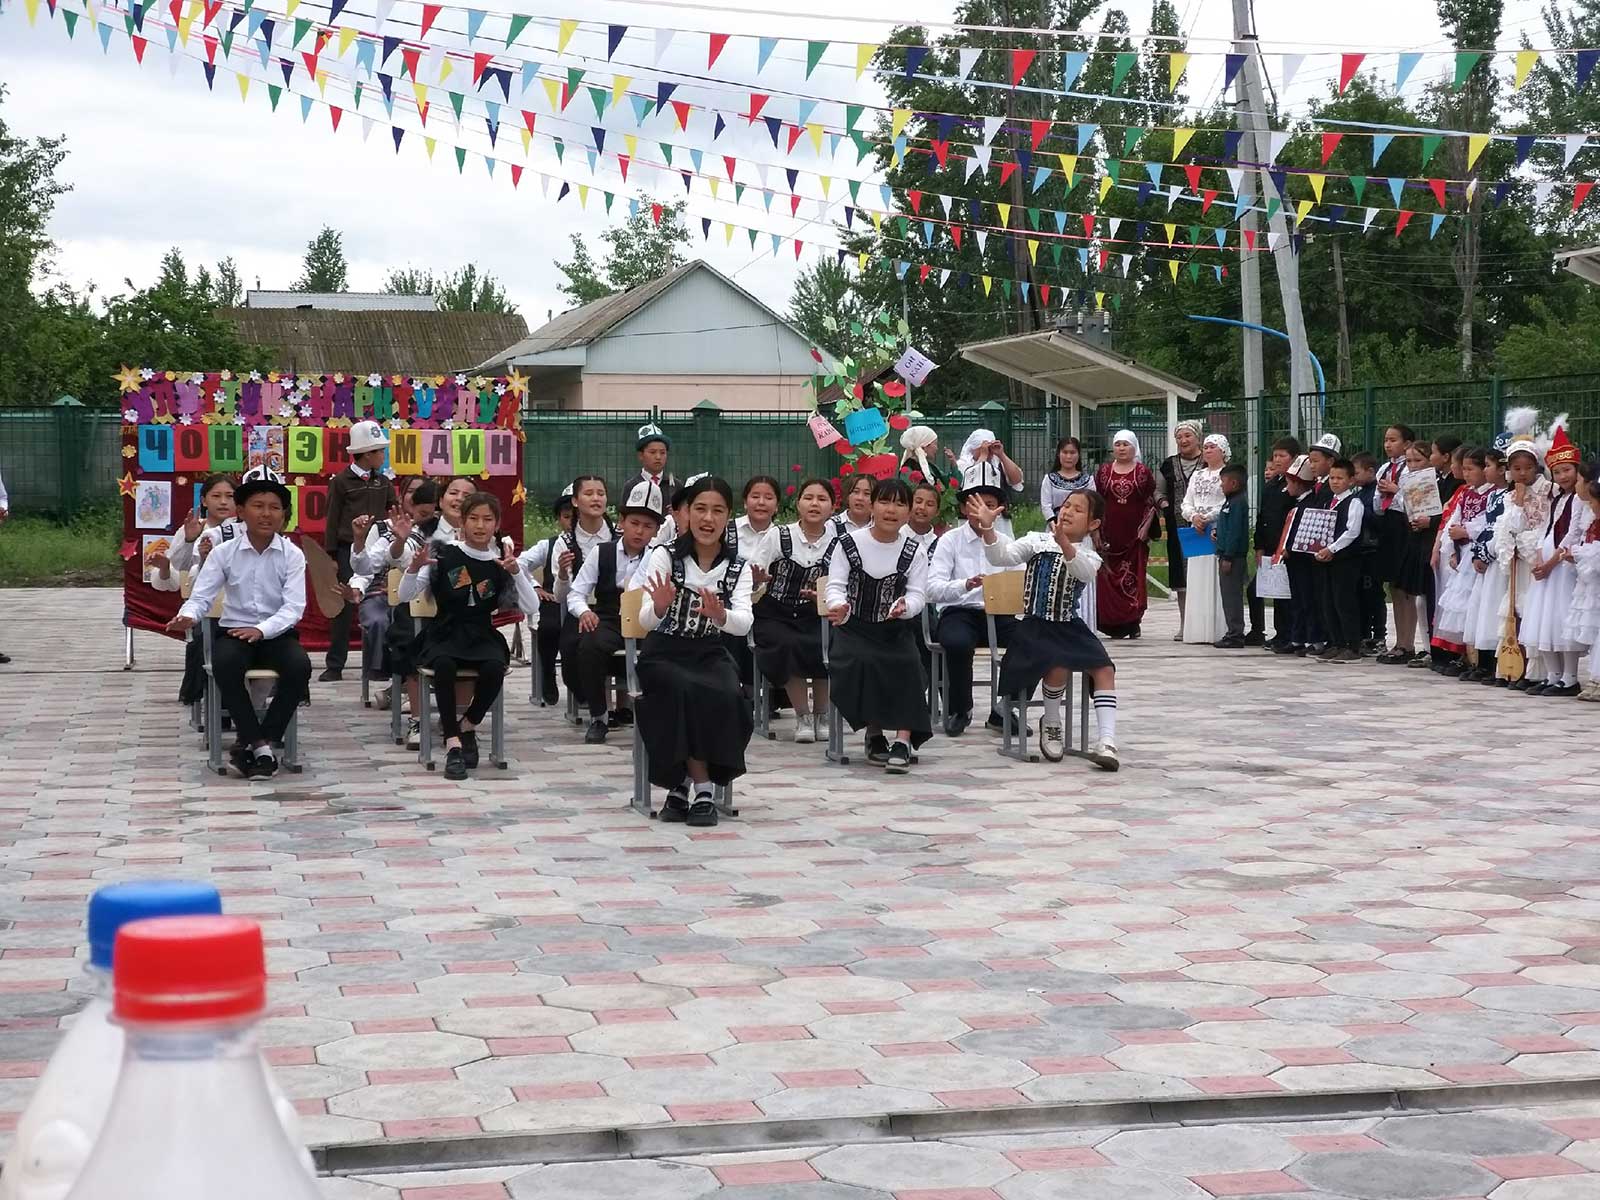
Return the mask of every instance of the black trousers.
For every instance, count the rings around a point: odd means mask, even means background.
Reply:
[[[951,606],[941,610],[935,635],[944,652],[948,682],[947,713],[971,716],[974,702],[973,695],[974,658],[977,647],[987,645],[985,614],[981,609]],[[996,617],[996,639],[1001,647],[1008,646],[1017,625],[1016,617]]]
[[[1321,618],[1319,577],[1315,560],[1309,554],[1289,554],[1285,556],[1292,595],[1289,602],[1291,614],[1290,641],[1298,645],[1315,644],[1326,640]]]
[[[311,663],[295,632],[291,631],[277,637],[250,643],[230,635],[224,630],[219,630],[213,644],[213,671],[222,700],[230,715],[240,743],[250,748],[260,743],[281,741],[298,704],[306,692],[311,673]],[[279,676],[271,703],[263,719],[258,719],[244,678],[247,670],[272,670]]]
[[[456,687],[460,669],[454,658],[438,657],[433,660],[431,668],[434,673],[434,698],[439,712],[442,737],[447,739],[460,736],[460,721],[462,716],[476,728],[491,709],[502,688],[506,671],[505,665],[496,662],[484,662],[468,664],[476,673],[472,698],[464,714],[457,713]]]
[[[1387,633],[1387,607],[1385,601],[1384,583],[1380,571],[1379,554],[1375,551],[1361,553],[1359,558],[1360,568],[1359,590],[1362,627],[1365,638],[1378,643],[1385,642]]]
[[[331,670],[344,670],[348,657],[351,626],[357,612],[357,606],[347,603],[330,621],[330,641],[325,660],[326,667]],[[337,579],[341,585],[348,584],[353,574],[351,563],[352,544],[340,543],[336,551]]]
[[[618,669],[616,655],[624,646],[619,616],[598,615],[601,623],[592,632],[578,634],[574,653],[573,672],[568,684],[577,692],[580,702],[587,705],[592,719],[604,719],[607,714],[607,681]],[[569,615],[569,621],[575,626],[577,621]]]
[[[541,678],[539,682],[542,696],[546,703],[555,704],[559,698],[557,684],[557,660],[562,640],[563,620],[566,615],[563,605],[547,601],[540,604],[540,623],[536,635],[539,652]]]
[[[1364,636],[1361,602],[1361,562],[1359,556],[1352,555],[1335,558],[1319,565],[1322,619],[1328,643],[1343,649],[1359,650]]]

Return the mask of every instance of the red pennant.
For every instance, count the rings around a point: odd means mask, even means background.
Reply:
[[[524,120],[526,128],[530,134],[535,131],[536,118],[536,114],[527,110],[521,110],[521,114]]]
[[[1200,165],[1191,163],[1184,166],[1184,171],[1188,181],[1190,190],[1198,192],[1200,188],[1200,178],[1202,169]]]
[[[1004,185],[1017,169],[1017,164],[1013,161],[1006,161],[1001,163],[1000,185]]]
[[[562,84],[560,108],[563,112],[570,103],[574,93],[569,84]]]
[[[420,48],[402,47],[401,51],[403,62],[413,80],[417,79],[420,62]]]
[[[1103,273],[1105,271],[1110,252],[1105,248],[1099,249],[1099,271]]]
[[[131,37],[132,47],[137,61],[142,64],[144,53],[148,42],[142,37],[135,35]]]
[[[329,112],[333,130],[337,132],[342,115],[342,109],[336,106],[330,105]]]
[[[332,29],[318,29],[315,41],[315,51],[319,54],[332,39]]]
[[[306,53],[302,52],[302,59],[305,64],[308,73],[313,83],[316,79],[317,73],[317,64],[318,58],[315,53]]]
[[[1208,212],[1218,194],[1217,190],[1211,189],[1207,189],[1202,194],[1202,215]]]
[[[202,38],[205,47],[207,62],[215,66],[215,55],[218,44],[218,40],[214,35],[208,34],[204,34]]]
[[[1365,53],[1342,53],[1341,58],[1341,64],[1338,89],[1340,95],[1344,92],[1359,69],[1365,57]]]
[[[930,146],[939,166],[943,168],[947,165],[949,150],[949,141],[930,140]]]
[[[223,7],[223,0],[208,0],[203,5],[204,16],[203,21],[203,26],[211,25]]]
[[[424,102],[418,102],[417,107],[421,124],[425,127],[429,110],[431,105]]]
[[[708,69],[714,65],[728,42],[730,35],[713,33],[709,37],[708,62]]]
[[[430,4],[423,4],[419,37],[426,38],[435,21],[442,11],[442,5]]]
[[[511,177],[514,189],[518,187],[523,171],[523,166],[514,164],[510,168]]]
[[[1428,185],[1442,210],[1446,205],[1446,185],[1444,180],[1440,178],[1433,178],[1428,181]]]
[[[931,268],[929,264],[921,264],[919,268],[919,283],[924,283],[927,281]]]
[[[918,190],[909,190],[906,194],[915,214],[920,216],[920,205],[923,198],[923,193]]]
[[[801,240],[797,239],[794,242],[794,256],[797,261],[800,256],[803,244]]]
[[[1246,245],[1246,249],[1250,252],[1254,252],[1256,248],[1257,231],[1249,228],[1245,228],[1241,231]]]
[[[791,193],[790,197],[791,215],[796,216],[801,199],[800,195]]]
[[[1034,120],[1030,122],[1031,140],[1031,148],[1037,151],[1045,137],[1051,131],[1052,122],[1048,120]]]
[[[788,127],[789,132],[788,139],[787,151],[792,152],[804,131],[799,125],[793,125]]]
[[[659,227],[663,214],[663,206],[658,203],[652,203],[651,208],[651,215],[653,224]]]
[[[475,53],[473,57],[473,82],[476,84],[480,82],[486,68],[495,56],[491,53]]]
[[[1344,135],[1340,133],[1324,133],[1321,138],[1322,148],[1322,154],[1321,161],[1323,165],[1327,164],[1340,143]]]
[[[617,158],[622,181],[626,182],[631,159],[626,155],[619,154]]]
[[[1082,215],[1082,221],[1084,232],[1086,238],[1092,238],[1094,233],[1095,215],[1086,213]]]
[[[724,156],[723,160],[727,177],[731,181],[734,177],[737,161],[734,156]]]
[[[691,106],[688,102],[675,101],[671,101],[671,104],[677,117],[681,129],[685,129],[690,115]]]
[[[1581,182],[1575,185],[1571,211],[1576,212],[1588,197],[1594,186],[1594,182]]]
[[[1011,73],[1011,86],[1016,87],[1020,82],[1036,57],[1036,52],[1031,50],[1012,49],[1010,53]]]
[[[963,226],[956,224],[949,225],[949,232],[952,240],[957,249],[961,249],[963,237]]]
[[[1039,290],[1044,304],[1048,306],[1050,298],[1051,289],[1050,285],[1045,284],[1041,284]]]
[[[1398,217],[1395,232],[1396,238],[1400,235],[1415,214],[1409,210],[1401,210]]]
[[[183,0],[172,0],[168,7],[175,25],[180,22],[183,5]]]
[[[752,122],[758,117],[770,97],[764,94],[750,93],[750,110],[747,119]]]

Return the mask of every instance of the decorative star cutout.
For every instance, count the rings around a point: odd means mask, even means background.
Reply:
[[[137,369],[124,365],[113,376],[117,383],[121,392],[131,392],[139,389],[142,379],[141,372]]]
[[[526,394],[528,379],[519,373],[513,373],[507,380],[507,385],[512,393],[519,397],[523,397]]]
[[[136,451],[133,446],[123,446],[121,450],[122,457],[126,459],[131,459],[135,457]]]
[[[464,373],[455,375],[454,381],[457,387],[465,386],[467,382],[467,378]]]
[[[453,418],[446,418],[441,423],[441,427],[444,429],[452,429],[456,427]]]
[[[232,419],[232,423],[238,426],[242,426],[246,424],[246,417],[241,413],[236,413]]]
[[[154,378],[155,373],[153,369],[145,368],[141,368],[139,373],[142,381],[148,381]]]
[[[193,423],[193,418],[191,414],[187,413],[182,413],[178,419],[180,423],[186,426]]]
[[[250,371],[248,378],[250,382],[259,382],[261,377],[259,371]]]
[[[267,377],[267,381],[273,383],[280,382],[281,377],[279,373],[275,371],[270,371]],[[252,372],[252,378],[256,378],[256,373]]]
[[[526,500],[527,493],[523,483],[519,480],[514,487],[512,495],[513,504],[517,505],[524,504]]]
[[[308,418],[312,416],[312,408],[308,403],[299,407],[299,414],[301,417]]]
[[[480,472],[479,476],[480,480],[488,481],[491,477],[488,471],[486,470]]]
[[[170,370],[163,373],[163,379],[168,382],[174,382],[177,377],[176,372]]]
[[[118,481],[119,497],[134,497],[136,486],[134,478],[130,473],[125,473]]]

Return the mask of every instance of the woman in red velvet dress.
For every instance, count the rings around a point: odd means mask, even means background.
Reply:
[[[1111,638],[1137,638],[1147,605],[1146,575],[1152,529],[1157,509],[1155,476],[1141,461],[1138,440],[1130,430],[1121,430],[1113,437],[1113,459],[1096,470],[1095,487],[1107,502],[1100,532],[1103,564],[1096,580],[1098,628]]]

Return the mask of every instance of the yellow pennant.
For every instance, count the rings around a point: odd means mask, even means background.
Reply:
[[[712,199],[714,200],[718,199],[719,180],[714,176],[708,176],[706,177]]]
[[[1069,192],[1075,185],[1075,175],[1078,156],[1069,154],[1058,154],[1062,172],[1066,180],[1066,187]]]
[[[187,45],[192,27],[199,7],[199,0],[192,0],[185,13],[179,20],[178,25],[179,41],[185,46]]]
[[[1303,223],[1313,207],[1313,202],[1310,200],[1301,200],[1297,206],[1296,215],[1297,224]]]
[[[999,213],[1002,226],[1009,228],[1009,220],[1012,207],[1010,204],[1002,203],[997,203],[996,207]]]
[[[1163,227],[1165,231],[1167,243],[1172,244],[1175,238],[1176,225],[1173,223],[1165,223]]]
[[[531,132],[525,127],[519,130],[525,157],[530,154],[531,140]]]
[[[560,82],[552,78],[541,78],[541,82],[545,91],[552,112],[560,112],[560,102],[561,86]]]
[[[1039,248],[1039,243],[1037,239],[1027,239],[1028,252],[1031,263],[1036,264]]]
[[[1179,263],[1175,260],[1168,260],[1167,264],[1172,278],[1175,284],[1178,278],[1179,268]]]
[[[285,17],[292,17],[299,6],[300,0],[286,0],[285,9]]]
[[[992,286],[992,280],[990,276],[986,275],[982,275],[981,280],[984,292],[986,297],[990,294]]]
[[[39,0],[24,0],[25,11],[27,12],[29,24],[32,25],[36,23]]]
[[[730,244],[735,228],[731,223],[724,222],[725,234],[725,245]]]
[[[1195,134],[1195,128],[1174,128],[1173,133],[1173,159],[1177,158]]]
[[[867,266],[868,256],[865,252],[858,253],[858,270],[863,271],[864,272]]]
[[[636,135],[630,134],[624,134],[624,142],[630,159],[636,157],[637,149],[637,139]]]
[[[1467,166],[1470,171],[1489,143],[1490,137],[1484,134],[1470,134],[1468,140],[1468,159]]]
[[[436,146],[436,139],[429,137],[425,137],[424,142],[428,157],[431,163]]]
[[[1101,176],[1099,187],[1099,200],[1103,203],[1114,186],[1114,182],[1109,175]]]
[[[1533,67],[1539,59],[1539,50],[1525,49],[1517,53],[1515,61],[1514,89],[1520,90],[1525,83]]]
[[[807,123],[806,128],[816,153],[821,153],[824,130],[820,123]]]
[[[318,87],[320,94],[325,98],[327,78],[327,72],[318,69],[315,77],[315,81]]]
[[[612,101],[613,105],[619,104],[623,96],[632,82],[632,77],[624,75],[616,75],[613,80],[612,89]]]
[[[1104,291],[1097,291],[1095,294],[1097,311],[1103,310],[1105,293]]]
[[[344,56],[357,35],[357,30],[350,27],[340,27],[337,54],[340,58]]]
[[[1317,203],[1322,202],[1326,176],[1320,173],[1309,173],[1307,178]]]
[[[440,61],[439,67],[438,78],[439,82],[442,83],[449,78],[453,71],[451,60],[447,57]]]
[[[586,209],[587,200],[589,192],[589,185],[578,184],[577,189],[580,200],[580,208]]]
[[[891,123],[891,138],[898,138],[906,127],[912,114],[910,109],[897,108],[892,110]]]
[[[858,44],[856,48],[856,79],[860,78],[869,64],[878,47],[871,44]]]
[[[819,175],[820,184],[824,194],[825,199],[830,199],[831,177],[826,175]]]
[[[568,43],[580,24],[576,19],[563,19],[559,21],[558,42],[558,53],[564,51]]]
[[[235,73],[242,102],[246,99],[251,80],[247,75]]]
[[[419,113],[427,107],[427,94],[428,90],[426,85],[413,82],[413,89]]]
[[[1169,54],[1169,92],[1175,92],[1190,60],[1190,54],[1185,52],[1174,52]]]
[[[95,9],[90,0],[84,0],[84,9],[91,29],[97,29],[98,24]]]

